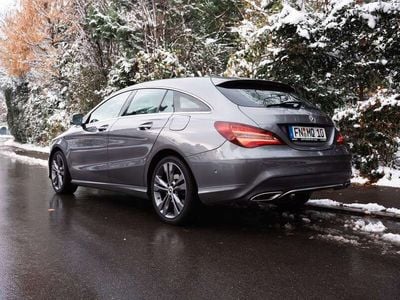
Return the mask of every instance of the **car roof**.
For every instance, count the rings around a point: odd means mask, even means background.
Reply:
[[[288,85],[279,82],[256,79],[241,78],[233,77],[221,77],[213,76],[211,77],[188,77],[178,78],[164,79],[149,81],[129,86],[115,93],[116,94],[122,92],[144,88],[161,88],[178,90],[195,94],[202,97],[207,90],[207,88],[211,88],[217,86],[229,86],[237,84],[240,86],[244,84],[248,84],[252,85],[257,83],[261,85],[273,88],[283,88],[287,90],[292,90],[293,88]]]
[[[163,79],[144,82],[129,86],[117,92],[133,90],[144,88],[160,88],[171,89],[182,90],[190,92],[192,89],[192,85],[199,86],[197,85],[209,86],[211,87],[213,85],[209,77],[182,77],[184,78],[179,78]]]
[[[225,110],[232,102],[215,87],[220,86],[220,87],[243,88],[248,88],[275,89],[287,91],[293,91],[293,88],[285,84],[277,82],[264,80],[241,78],[215,77],[191,77],[164,79],[145,82],[129,86],[110,95],[105,101],[118,94],[139,89],[152,88],[169,89],[185,93],[199,99],[215,110]]]

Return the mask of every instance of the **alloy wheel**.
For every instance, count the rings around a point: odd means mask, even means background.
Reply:
[[[57,191],[61,190],[63,186],[65,178],[65,169],[64,162],[60,154],[56,153],[53,158],[52,160],[51,167],[51,178],[53,186]]]
[[[161,215],[168,219],[173,219],[179,216],[184,208],[187,194],[187,189],[186,180],[183,172],[179,166],[172,162],[168,161],[158,167],[155,175],[153,185],[154,196],[156,207]]]

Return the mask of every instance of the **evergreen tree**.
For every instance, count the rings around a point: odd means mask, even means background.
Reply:
[[[294,7],[287,3],[279,6],[280,1],[270,3],[260,11],[252,10],[235,30],[239,35],[239,39],[242,45],[240,50],[231,57],[226,74],[231,75],[248,76],[283,81],[300,89],[308,99],[321,105],[324,110],[332,112],[336,108],[344,104],[366,99],[370,95],[379,87],[397,88],[400,67],[398,58],[400,50],[395,46],[399,41],[399,34],[400,7],[395,1],[364,4],[359,5],[354,1],[330,1],[326,6],[314,5],[298,5]]]

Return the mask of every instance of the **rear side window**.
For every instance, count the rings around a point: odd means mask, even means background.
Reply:
[[[201,112],[210,111],[210,108],[205,104],[201,101],[189,95],[180,92],[174,91],[174,102],[175,112]]]
[[[91,113],[89,121],[89,123],[91,123],[114,118],[118,117],[121,110],[124,104],[131,92],[129,91],[130,92],[125,92],[117,95],[111,98],[105,102],[95,110]]]
[[[163,101],[160,106],[159,111],[160,112],[173,112],[174,110],[174,96],[173,91],[168,91],[163,100]]]
[[[240,106],[255,107],[263,107],[284,106],[284,104],[291,105],[301,104],[302,106],[313,107],[313,105],[301,97],[292,89],[283,85],[277,84],[278,85],[257,83],[256,81],[251,81],[249,82],[241,82],[238,84],[233,83],[220,86],[217,86],[218,90],[227,98],[234,103]]]
[[[157,113],[159,109],[162,100],[167,90],[159,89],[141,89],[143,90],[138,90],[135,96],[128,107],[123,115],[125,116],[141,114]]]

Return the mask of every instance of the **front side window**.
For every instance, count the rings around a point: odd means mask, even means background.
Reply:
[[[174,103],[175,111],[178,112],[195,112],[210,111],[210,108],[205,104],[201,101],[189,95],[179,92],[174,91]]]
[[[143,90],[138,90],[134,98],[131,102],[124,114],[124,116],[142,114],[157,113],[159,109],[162,100],[166,92],[165,90],[161,89],[141,89]]]
[[[101,121],[118,117],[121,110],[125,102],[129,96],[131,92],[124,92],[113,97],[105,102],[95,110],[91,113],[90,117],[89,122],[90,123]]]

